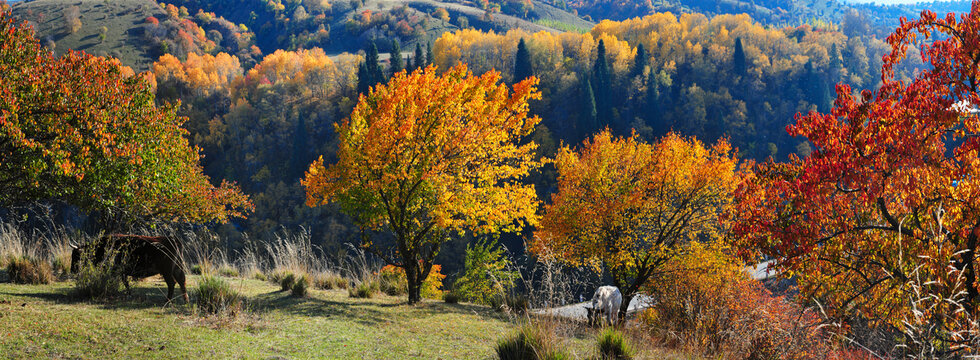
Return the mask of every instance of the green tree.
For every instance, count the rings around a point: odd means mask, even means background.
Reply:
[[[526,46],[524,38],[521,38],[518,44],[517,51],[515,56],[514,75],[514,83],[519,82],[529,77],[534,76],[533,67],[531,61],[531,56]]]
[[[427,43],[426,48],[426,53],[425,62],[426,66],[431,65],[433,64],[434,56],[432,50],[431,43]]]
[[[420,43],[416,43],[416,46],[414,54],[415,66],[417,68],[423,68],[427,66],[426,58],[424,57],[422,48]]]
[[[581,89],[583,112],[582,111],[583,120],[580,127],[583,136],[587,137],[601,129],[598,121],[596,103],[593,88],[589,79],[585,77],[582,83],[582,91]]]
[[[633,65],[631,69],[630,76],[631,78],[637,76],[642,76],[645,69],[648,63],[648,54],[646,53],[644,45],[641,43],[637,45],[636,54]]]
[[[384,82],[385,78],[379,63],[379,59],[378,50],[375,42],[373,40],[369,42],[365,60],[368,77],[367,76],[369,86],[373,86],[376,84]]]
[[[597,46],[597,57],[594,63],[592,76],[593,80],[592,84],[597,113],[598,128],[602,128],[610,126],[612,115],[612,107],[610,94],[611,90],[611,75],[605,48],[604,41],[600,40]]]
[[[489,304],[494,296],[512,287],[518,275],[516,271],[510,270],[511,263],[507,256],[504,248],[498,244],[495,238],[488,238],[480,240],[473,244],[467,245],[465,256],[463,274],[454,282],[454,291],[458,292],[464,300],[482,304]]]
[[[390,54],[390,66],[389,73],[393,76],[397,73],[403,70],[403,66],[400,45],[397,39],[393,39],[392,42]]]
[[[733,55],[733,70],[737,75],[742,76],[746,75],[747,71],[746,59],[743,47],[741,38],[739,37],[735,39]]]
[[[358,94],[367,94],[370,88],[370,87],[374,85],[371,81],[371,77],[369,72],[367,69],[366,62],[362,62],[358,67],[357,78],[358,78],[357,89]]]

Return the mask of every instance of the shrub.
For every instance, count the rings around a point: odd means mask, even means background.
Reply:
[[[7,262],[6,270],[11,282],[18,284],[47,284],[51,282],[54,277],[52,269],[48,263],[32,257],[20,256],[15,257],[10,257]]]
[[[200,275],[205,272],[204,267],[200,264],[195,264],[190,267],[190,273],[196,275]]]
[[[378,275],[380,290],[387,295],[392,296],[405,295],[408,290],[407,277],[403,269],[392,265],[385,265],[380,271]]]
[[[375,280],[369,280],[367,281],[363,281],[359,283],[354,286],[348,288],[349,296],[355,298],[369,298],[373,297],[374,293],[379,292],[379,283]]]
[[[553,335],[549,334],[543,329],[539,327],[530,325],[525,325],[515,333],[498,342],[495,350],[499,359],[504,360],[517,360],[572,359],[571,355],[559,349]]]
[[[199,310],[205,314],[220,314],[225,313],[233,315],[241,311],[243,307],[243,298],[239,293],[232,289],[229,283],[225,280],[219,277],[210,275],[203,275],[198,284],[197,292],[198,306]]]
[[[511,263],[505,253],[505,249],[497,245],[496,239],[491,238],[487,240],[481,240],[474,244],[468,245],[466,251],[464,273],[454,282],[454,289],[463,300],[481,304],[492,305],[493,298],[499,293],[512,288],[517,277],[517,272],[509,270]]]
[[[292,273],[287,273],[279,282],[282,291],[290,291],[295,283],[297,279],[296,275]]]
[[[663,273],[670,275],[650,281],[646,289],[658,299],[651,308],[643,312],[640,317],[654,335],[666,341],[668,346],[680,346],[710,354],[721,354],[734,358],[791,358],[820,357],[828,351],[827,344],[820,331],[814,326],[819,320],[816,315],[781,297],[773,295],[758,282],[749,278],[742,270],[742,265],[726,254],[725,249],[695,242],[690,245],[688,251],[665,264]]]
[[[302,297],[306,295],[307,290],[310,285],[310,280],[308,276],[304,275],[299,275],[295,280],[291,288],[291,295],[298,297]]]
[[[264,273],[260,272],[255,272],[252,277],[256,280],[262,281],[266,281],[269,279],[268,278]]]
[[[114,297],[118,295],[123,284],[121,271],[115,266],[117,251],[111,250],[107,252],[104,262],[94,262],[88,254],[83,253],[79,261],[78,272],[75,277],[75,285],[74,292],[76,296],[89,299],[105,299]]]
[[[341,277],[338,276],[338,277],[334,279],[334,284],[337,288],[342,289],[348,289],[349,285],[349,280],[345,278]]]
[[[529,308],[529,301],[527,296],[523,294],[513,293],[515,292],[510,292],[504,295],[503,299],[506,306],[509,311],[515,314],[525,314]]]
[[[445,294],[444,299],[445,303],[455,304],[459,302],[460,298],[458,294],[455,290],[451,290]]]
[[[605,328],[599,335],[597,339],[597,346],[600,359],[607,360],[633,360],[635,352],[628,339],[619,331],[612,328]]]

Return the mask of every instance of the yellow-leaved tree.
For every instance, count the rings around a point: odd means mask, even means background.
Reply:
[[[547,209],[529,250],[540,256],[549,256],[571,265],[587,265],[599,271],[607,270],[623,295],[620,318],[624,316],[630,302],[642,285],[659,272],[664,264],[683,250],[683,244],[703,238],[715,237],[721,230],[719,215],[730,205],[736,181],[736,158],[730,145],[724,139],[708,149],[695,138],[685,139],[672,132],[655,144],[644,143],[635,136],[628,138],[613,137],[608,129],[584,142],[578,151],[565,146],[554,160],[558,173],[558,190]]]
[[[497,71],[474,77],[465,65],[459,65],[438,76],[433,66],[409,74],[404,71],[362,96],[348,119],[336,126],[339,142],[336,163],[327,167],[322,157],[311,165],[303,182],[307,190],[307,205],[315,206],[336,202],[364,229],[390,232],[394,241],[375,242],[364,239],[362,246],[391,264],[405,269],[409,287],[409,303],[419,302],[421,282],[428,276],[441,245],[450,234],[468,231],[483,233],[520,230],[527,225],[536,225],[538,202],[534,187],[519,181],[541,165],[534,157],[535,143],[524,141],[541,119],[528,116],[528,100],[540,98],[534,77],[515,84],[512,92],[501,82]]]

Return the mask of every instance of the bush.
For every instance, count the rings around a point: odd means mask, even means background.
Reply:
[[[713,355],[720,354],[733,358],[822,358],[828,350],[828,344],[819,328],[814,326],[819,320],[816,315],[781,297],[774,296],[757,281],[750,279],[742,270],[742,265],[726,254],[725,249],[695,242],[685,253],[666,263],[662,273],[670,275],[650,281],[647,290],[658,299],[651,308],[640,314],[641,321],[645,323],[654,336],[662,339],[670,346],[679,346]]]
[[[390,265],[385,265],[378,274],[380,291],[390,296],[406,295],[408,290],[407,278],[404,269]]]
[[[628,339],[618,330],[611,328],[607,328],[599,334],[597,341],[597,346],[600,359],[607,360],[632,360],[635,353]]]
[[[523,294],[519,294],[511,292],[504,295],[504,301],[509,311],[515,314],[525,314],[529,308],[529,301],[527,296]]]
[[[444,301],[447,303],[454,304],[458,303],[460,299],[460,297],[456,291],[454,290],[450,290],[452,291],[447,292],[444,297]]]
[[[54,276],[51,266],[46,262],[35,259],[37,258],[22,256],[10,257],[7,262],[6,270],[11,282],[18,284],[48,284],[53,280]]]
[[[517,360],[572,359],[571,355],[559,349],[556,345],[553,336],[547,333],[539,327],[529,325],[525,325],[513,335],[509,336],[498,342],[495,350],[499,359],[504,360]]]
[[[229,283],[220,277],[209,275],[205,275],[199,280],[197,289],[198,309],[205,314],[220,314],[225,313],[234,315],[240,312],[243,307],[243,298],[239,293],[232,289]]]
[[[304,275],[299,275],[295,280],[291,288],[291,295],[298,297],[302,297],[306,295],[307,290],[310,285],[310,280],[308,276]]]
[[[467,246],[465,258],[465,265],[463,273],[454,283],[454,289],[459,297],[467,301],[488,305],[493,305],[494,298],[497,294],[513,287],[517,275],[516,271],[508,270],[511,266],[511,261],[507,258],[504,247],[498,246],[495,239],[490,238]]]
[[[100,300],[114,297],[118,295],[123,285],[123,276],[115,264],[116,251],[111,250],[107,252],[106,260],[98,263],[94,262],[88,254],[83,254],[79,260],[78,272],[75,277],[75,286],[74,291],[75,295],[83,298]]]
[[[379,283],[375,280],[367,280],[369,281],[364,281],[354,286],[348,288],[349,296],[355,298],[369,298],[373,297],[374,293],[379,292]]]
[[[292,273],[287,273],[279,282],[282,291],[290,291],[295,283],[297,279],[296,275]]]
[[[266,281],[269,279],[268,278],[264,273],[260,272],[255,272],[252,277],[256,280],[262,281]]]

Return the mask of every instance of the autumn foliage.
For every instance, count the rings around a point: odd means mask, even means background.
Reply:
[[[941,18],[925,10],[920,20],[906,21],[887,39],[893,49],[884,58],[883,85],[876,93],[866,90],[856,99],[848,86],[840,85],[833,112],[802,115],[787,130],[812,142],[815,152],[803,159],[793,157],[789,163],[765,163],[737,189],[738,203],[734,225],[735,243],[746,257],[762,255],[775,258],[777,267],[797,277],[803,297],[820,302],[834,319],[862,318],[874,325],[906,334],[902,350],[920,356],[933,356],[920,351],[978,351],[977,308],[980,303],[980,285],[977,278],[977,252],[980,247],[980,118],[975,110],[980,103],[977,91],[980,49],[980,3],[974,1],[971,13]],[[920,50],[929,66],[910,81],[896,81],[893,70],[911,47],[928,38]]]
[[[646,144],[635,137],[615,138],[608,130],[596,135],[577,150],[564,147],[555,158],[558,175],[558,192],[554,194],[531,245],[531,251],[541,256],[550,256],[572,265],[588,265],[599,271],[606,268],[624,297],[621,313],[625,311],[630,300],[650,278],[660,271],[660,267],[683,250],[684,243],[718,237],[722,229],[718,217],[729,205],[736,181],[734,150],[723,140],[708,148],[696,139],[687,139],[672,133],[655,144]]]
[[[97,57],[78,52],[71,52],[57,59],[40,46],[29,26],[16,24],[8,12],[0,12],[0,204],[6,206],[39,200],[61,200],[88,210],[120,210],[136,217],[203,222],[243,215],[251,206],[248,199],[232,184],[224,183],[219,187],[213,186],[198,164],[198,150],[189,146],[174,106],[156,107],[150,84],[143,75],[137,75],[114,59]]]
[[[307,190],[307,205],[314,206],[336,202],[364,228],[388,231],[394,236],[394,245],[389,247],[367,240],[364,246],[385,258],[388,263],[405,268],[409,285],[409,301],[413,303],[420,300],[419,286],[431,271],[432,261],[449,234],[468,230],[483,233],[521,229],[526,225],[536,225],[537,197],[533,186],[519,182],[540,164],[534,157],[535,143],[519,143],[532,132],[539,119],[528,115],[528,100],[541,97],[535,88],[536,78],[515,84],[512,93],[495,71],[474,77],[463,64],[437,76],[434,66],[411,73],[402,72],[362,96],[348,119],[335,127],[340,141],[336,164],[326,167],[322,157],[311,165],[303,182]],[[398,259],[384,255],[396,252]]]

